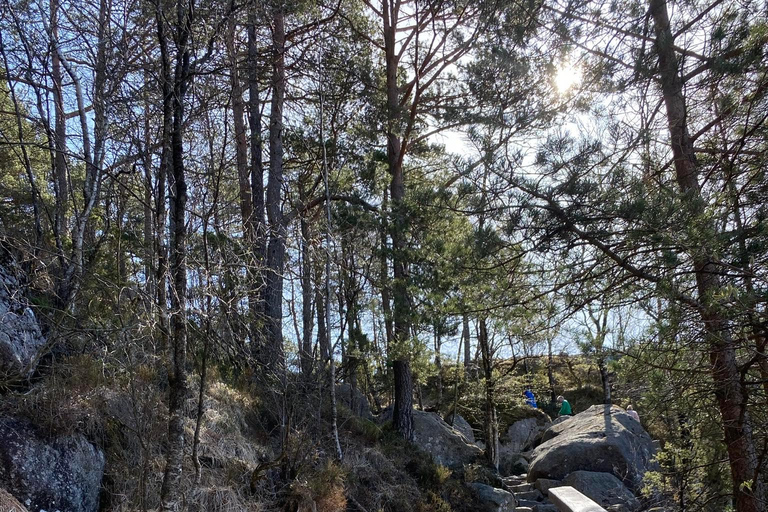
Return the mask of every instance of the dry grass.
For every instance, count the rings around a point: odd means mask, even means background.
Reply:
[[[344,512],[347,507],[347,501],[344,484],[345,478],[343,468],[332,461],[327,461],[324,465],[316,469],[303,480],[296,480],[291,484],[285,509],[294,512]]]
[[[207,458],[212,461],[214,466],[225,465],[230,463],[253,468],[268,455],[263,447],[256,445],[249,434],[253,427],[249,419],[253,414],[253,402],[244,394],[222,383],[214,383],[209,389],[204,402],[204,415],[201,427],[199,455],[203,458]],[[190,441],[194,435],[195,421],[192,417],[187,420],[185,427]],[[193,410],[196,406],[196,400],[192,399],[190,404]]]
[[[29,512],[27,508],[21,504],[18,500],[4,489],[0,488],[0,511],[5,512]]]
[[[266,472],[252,488],[251,475],[260,463],[275,460],[282,449],[267,436],[261,423],[264,409],[269,407],[253,400],[250,394],[216,380],[206,390],[199,450],[202,467],[200,482],[195,482],[195,469],[191,456],[197,405],[198,380],[193,375],[190,379],[190,394],[185,406],[185,429],[187,445],[181,491],[188,510],[195,512],[263,512],[277,510],[288,512],[342,512],[348,509],[350,498],[372,512],[447,512],[451,510],[441,493],[456,479],[445,469],[432,464],[417,453],[376,424],[342,413],[341,420],[345,457],[343,463],[332,462],[334,451],[327,434],[330,430],[317,413],[316,396],[297,394],[290,436],[281,465]],[[99,362],[85,358],[74,358],[58,364],[56,369],[30,393],[14,398],[15,413],[22,413],[54,434],[81,432],[105,451],[107,461],[102,508],[113,511],[157,510],[165,462],[164,445],[167,434],[167,389],[162,366],[147,356],[141,362],[106,371]]]
[[[393,459],[386,456],[377,448],[361,448],[354,450],[348,450],[344,460],[344,467],[350,476],[348,483],[350,493],[369,510],[384,511],[401,511],[414,510],[415,505],[422,500],[422,493],[415,479],[404,470],[405,464],[397,464]]]
[[[248,497],[229,487],[207,486],[209,487],[197,487],[187,494],[188,508],[189,512],[263,512],[267,510],[259,504],[248,501]]]

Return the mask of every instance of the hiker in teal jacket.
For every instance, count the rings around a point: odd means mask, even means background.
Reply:
[[[570,405],[568,401],[562,396],[558,396],[557,399],[558,405],[559,403],[561,407],[559,411],[558,416],[568,416],[572,415],[572,410]]]

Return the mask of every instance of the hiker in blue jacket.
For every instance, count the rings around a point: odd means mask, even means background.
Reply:
[[[535,396],[530,387],[531,386],[527,386],[526,389],[523,394],[525,397],[525,401],[526,405],[528,405],[534,408],[537,408],[537,404],[535,398]]]

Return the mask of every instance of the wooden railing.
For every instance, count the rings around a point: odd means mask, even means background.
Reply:
[[[557,508],[561,512],[606,512],[606,510],[589,498],[571,486],[563,486],[548,489],[549,499]]]

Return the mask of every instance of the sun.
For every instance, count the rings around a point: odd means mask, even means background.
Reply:
[[[565,64],[558,69],[554,78],[554,83],[559,93],[564,93],[581,81],[581,71],[576,67],[571,64]]]

